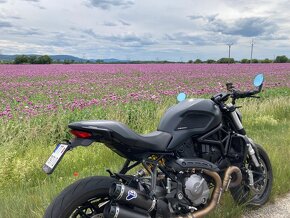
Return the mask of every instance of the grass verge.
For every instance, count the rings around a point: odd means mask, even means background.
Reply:
[[[51,115],[45,115],[23,120],[0,121],[0,136],[1,140],[0,149],[1,154],[0,159],[0,217],[6,218],[23,217],[42,217],[45,209],[54,197],[65,187],[80,178],[92,175],[107,175],[105,169],[110,168],[113,172],[118,169],[124,160],[105,147],[100,144],[95,144],[89,147],[79,147],[68,153],[52,176],[46,176],[41,170],[42,165],[46,160],[58,142],[70,137],[67,132],[67,124],[73,121],[91,119],[109,119],[124,122],[137,132],[146,133],[156,129],[160,118],[166,109],[174,103],[174,99],[164,99],[161,103],[147,102],[136,102],[111,106],[106,108],[100,108],[94,107],[80,111],[76,110],[72,112],[64,111]],[[289,159],[290,153],[290,96],[288,89],[281,90],[270,90],[264,94],[263,99],[245,100],[238,103],[244,106],[241,110],[243,114],[243,122],[249,136],[259,144],[263,145],[269,154],[272,163],[274,174],[274,183],[271,200],[276,196],[290,191],[290,163]],[[242,214],[245,208],[235,205],[232,200],[230,194],[225,194],[222,199],[221,204],[209,217],[236,217]],[[78,172],[79,176],[75,177],[73,172]]]

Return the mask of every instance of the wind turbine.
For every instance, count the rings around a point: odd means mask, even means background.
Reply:
[[[233,45],[232,41],[231,43],[228,43],[227,45],[229,48],[229,52],[228,55],[229,53],[228,63],[229,65],[230,61],[231,49],[232,44]]]
[[[250,63],[252,63],[253,47],[254,47],[254,40],[252,38],[251,45],[251,52]]]

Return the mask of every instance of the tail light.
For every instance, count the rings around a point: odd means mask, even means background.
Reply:
[[[92,134],[91,133],[78,130],[72,130],[69,132],[75,136],[75,137],[80,138],[84,138],[84,139],[92,137]]]

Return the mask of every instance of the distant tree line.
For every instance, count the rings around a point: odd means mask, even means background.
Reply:
[[[178,62],[162,60],[156,61],[133,61],[111,62],[104,62],[103,60],[99,59],[95,61],[91,61],[89,60],[85,61],[65,60],[53,60],[50,56],[46,55],[39,56],[31,55],[19,55],[15,57],[14,61],[0,61],[0,64],[12,64],[10,63],[19,64],[49,64],[53,63],[64,64],[73,64],[77,63],[96,64],[116,64],[114,63],[122,64],[135,63],[133,64],[154,63],[158,63],[162,64],[169,63],[185,63],[181,61],[179,62]],[[221,58],[217,60],[211,59],[206,60],[204,61],[200,59],[192,60],[190,60],[186,63],[191,63],[196,64],[205,63],[209,64],[218,63],[225,64],[225,63],[229,64],[238,63],[246,64],[251,63],[286,63],[290,63],[290,59],[286,56],[285,55],[281,55],[272,60],[267,58],[258,60],[259,59],[242,59],[238,61],[233,58]]]
[[[284,55],[280,56],[278,56],[273,60],[267,59],[269,58],[259,60],[257,59],[251,59],[253,60],[247,59],[243,59],[239,61],[237,61],[232,58],[222,58],[218,60],[209,59],[205,61],[203,61],[200,59],[196,59],[195,61],[191,60],[188,61],[188,63],[200,64],[201,63],[206,63],[210,64],[215,63],[240,63],[244,64],[249,63],[288,63],[286,62],[290,63],[290,59],[286,58],[288,57]]]
[[[21,55],[17,55],[14,60],[14,63],[17,64],[51,64],[53,61],[51,57],[47,55],[39,56],[33,56]]]

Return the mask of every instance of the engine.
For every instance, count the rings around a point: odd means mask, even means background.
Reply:
[[[166,187],[167,193],[166,197],[169,202],[169,206],[171,211],[173,211],[177,214],[186,214],[198,209],[203,208],[207,204],[211,194],[209,189],[208,182],[203,176],[203,174],[197,173],[191,171],[185,170],[187,171],[181,171],[176,175],[180,183],[181,187],[175,182],[168,178]]]
[[[206,181],[201,175],[196,174],[192,174],[190,177],[186,177],[184,181],[185,181],[184,186],[184,191],[186,195],[187,198],[190,199],[191,202],[193,206],[198,206],[202,204],[206,204],[207,201],[209,197],[210,192]]]

